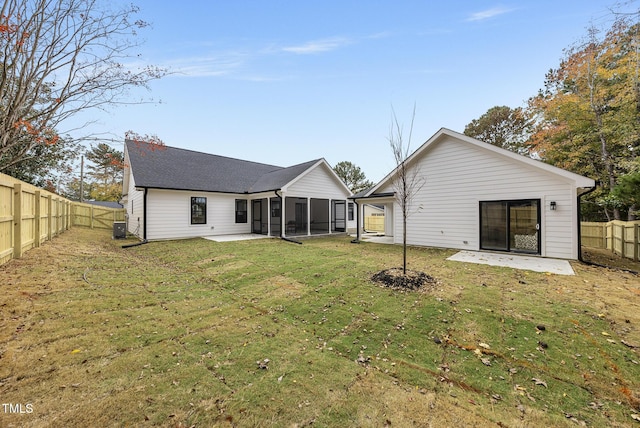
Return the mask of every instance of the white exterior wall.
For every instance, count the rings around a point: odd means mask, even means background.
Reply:
[[[329,171],[325,171],[325,164],[320,164],[313,168],[286,187],[282,192],[286,192],[286,196],[293,197],[305,197],[325,199],[336,199],[345,200],[349,195],[347,191],[341,185],[334,180]]]
[[[213,193],[208,192],[149,189],[147,197],[147,240],[174,239],[218,235],[251,233],[251,203],[248,195],[232,195]],[[207,224],[191,225],[191,197],[207,197]],[[248,199],[248,223],[235,223],[235,199]]]
[[[413,204],[413,211],[407,222],[407,244],[471,250],[480,250],[479,201],[531,199],[540,199],[541,249],[541,256],[571,259],[577,259],[577,204],[574,183],[570,180],[463,142],[448,137],[428,149],[418,160],[417,166],[425,181]],[[402,212],[396,203],[393,212],[394,224],[393,236],[396,243],[402,243]],[[389,185],[376,191],[380,193],[393,192],[393,187]],[[549,201],[557,201],[557,211],[549,211]]]
[[[135,181],[130,168],[125,168],[125,177],[124,184],[127,188],[123,190],[126,195],[123,199],[123,204],[126,210],[126,219],[128,232],[137,236],[143,239],[144,221],[143,207],[144,201],[144,191],[135,189]],[[125,164],[128,165],[130,164],[128,157],[125,157]]]

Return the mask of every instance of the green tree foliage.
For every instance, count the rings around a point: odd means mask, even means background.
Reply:
[[[117,150],[105,143],[100,143],[95,146],[86,154],[86,158],[90,163],[87,167],[89,177],[93,178],[89,198],[102,201],[117,201],[121,199],[122,195],[122,182],[124,166],[124,157],[123,152]]]
[[[530,132],[530,126],[522,108],[517,108],[513,109],[507,106],[496,106],[491,108],[479,118],[475,119],[466,126],[464,130],[464,134],[481,141],[524,155],[529,155],[529,148],[527,143]]]
[[[612,195],[621,202],[631,207],[640,207],[640,171],[637,172],[626,174],[620,177],[616,186],[612,191]]]
[[[55,144],[38,144],[32,147],[23,155],[21,160],[6,167],[2,172],[18,179],[57,193],[58,186],[71,172],[73,168],[73,163],[77,157],[78,144],[62,139],[61,139]],[[14,154],[10,150],[7,157],[12,157]],[[21,150],[17,147],[12,150]],[[0,156],[0,164],[2,160]]]
[[[546,162],[597,179],[603,187],[592,194],[606,218],[621,219],[622,212],[628,207],[620,206],[610,194],[616,186],[619,177],[629,172],[627,166],[640,150],[640,98],[638,72],[640,64],[638,56],[638,24],[632,25],[620,17],[602,38],[596,29],[590,28],[586,42],[566,50],[564,58],[558,68],[550,70],[546,75],[545,88],[529,100],[528,110],[535,123],[534,131],[529,142],[536,153]]]
[[[341,161],[333,167],[334,172],[340,177],[347,186],[354,194],[371,187],[375,184],[368,180],[367,180],[365,175],[359,167],[348,161]]]

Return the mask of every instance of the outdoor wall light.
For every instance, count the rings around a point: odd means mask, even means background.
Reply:
[[[551,201],[550,204],[550,209],[551,211],[555,211],[557,207],[557,205],[555,201]]]

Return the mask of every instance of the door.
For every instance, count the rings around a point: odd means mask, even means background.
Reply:
[[[513,201],[480,201],[480,248],[488,250],[541,254],[540,207],[540,200],[517,200]]]
[[[534,200],[529,201],[515,202],[509,204],[509,219],[510,223],[509,232],[509,245],[510,251],[536,254],[540,254],[540,219],[539,221],[540,212],[539,201]]]
[[[344,201],[333,201],[333,231],[340,232],[344,232],[346,229],[346,205]]]
[[[262,225],[262,200],[252,200],[252,233],[263,234]]]
[[[307,233],[307,205],[306,201],[304,202],[295,202],[295,234]]]

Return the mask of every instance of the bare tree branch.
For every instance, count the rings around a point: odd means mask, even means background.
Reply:
[[[392,122],[390,127],[388,139],[394,158],[396,165],[393,178],[393,183],[395,198],[400,207],[403,219],[403,274],[406,275],[407,229],[407,221],[410,215],[418,209],[413,206],[413,200],[415,196],[424,185],[425,181],[418,165],[408,165],[408,160],[411,153],[411,141],[416,111],[416,107],[414,103],[408,139],[405,140],[404,136],[403,127],[399,122],[394,109],[392,108]]]
[[[104,110],[115,105],[133,102],[127,99],[130,89],[138,87],[148,88],[148,83],[167,74],[167,70],[152,65],[134,69],[128,65],[134,56],[132,51],[139,46],[135,31],[148,25],[144,21],[132,20],[139,9],[133,6],[115,10],[110,8],[109,3],[96,0],[5,0],[0,13],[0,143],[0,168],[17,163],[29,150],[38,144],[54,144],[58,138],[56,130],[61,123],[81,112],[95,109]]]

